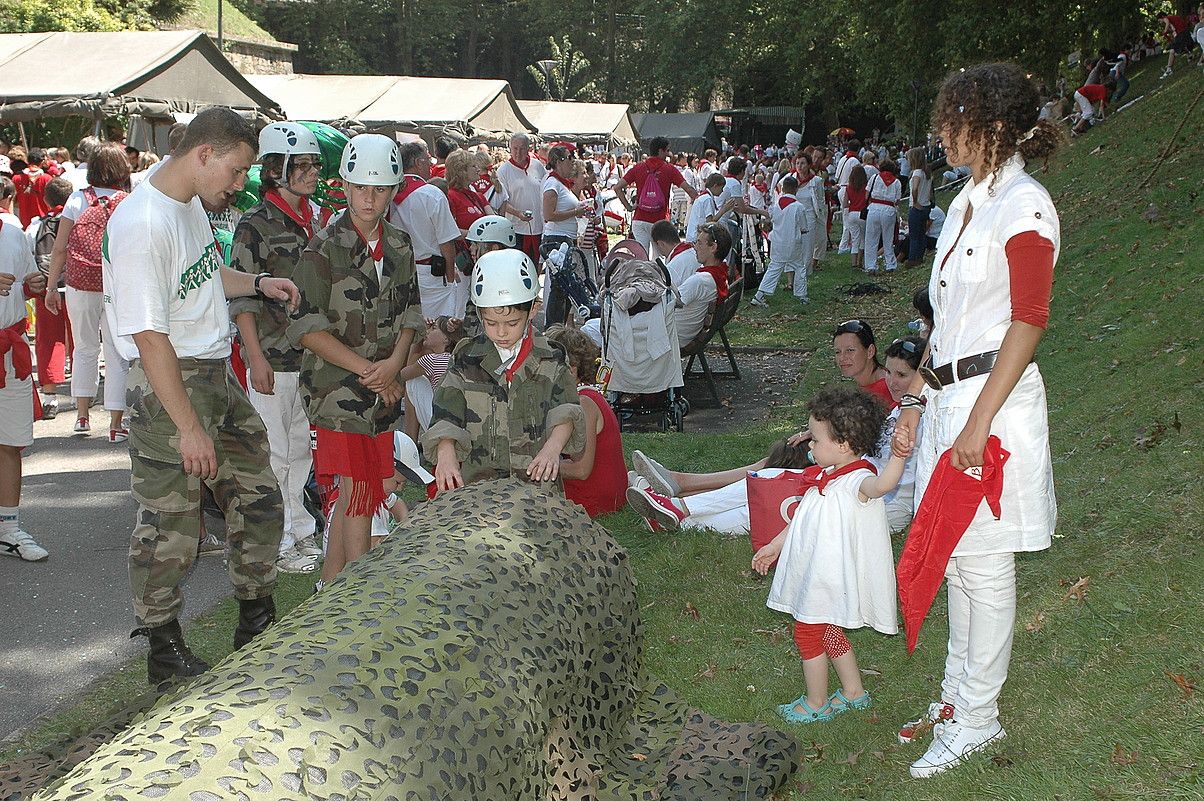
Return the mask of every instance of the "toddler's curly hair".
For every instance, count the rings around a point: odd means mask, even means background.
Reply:
[[[817,420],[828,423],[836,440],[849,445],[856,455],[876,453],[887,412],[881,402],[868,392],[858,388],[846,387],[830,387],[822,390],[815,395],[809,405],[809,414]]]
[[[1018,151],[1026,162],[1049,159],[1063,140],[1062,130],[1050,120],[1037,121],[1042,101],[1035,85],[1019,66],[1009,63],[990,63],[972,67],[951,74],[942,85],[933,109],[932,126],[936,132],[948,132],[953,138],[965,131],[968,147],[985,149],[988,173],[992,173]]]

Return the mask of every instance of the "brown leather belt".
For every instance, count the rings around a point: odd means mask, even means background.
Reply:
[[[975,376],[991,373],[1000,351],[994,350],[963,358],[937,368],[931,368],[931,362],[920,367],[919,372],[928,386],[935,390],[939,390],[953,383],[956,374],[956,381],[962,381]]]

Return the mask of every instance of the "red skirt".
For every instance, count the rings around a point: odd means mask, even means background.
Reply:
[[[346,515],[350,517],[370,517],[387,497],[383,484],[384,479],[392,477],[394,473],[393,452],[393,432],[388,432],[373,436],[334,431],[314,426],[313,465],[318,484],[327,490],[333,487],[337,476],[352,480],[350,488],[344,487],[339,492],[350,491]]]

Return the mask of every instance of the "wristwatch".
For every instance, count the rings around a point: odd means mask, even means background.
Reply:
[[[262,272],[264,273],[257,274],[254,279],[254,289],[256,294],[260,296],[264,295],[261,285],[261,281],[265,278],[270,278],[273,276],[268,272]]]

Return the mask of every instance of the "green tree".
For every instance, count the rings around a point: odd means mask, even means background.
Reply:
[[[590,60],[574,47],[569,37],[565,34],[559,41],[554,37],[548,37],[549,50],[552,57],[539,64],[529,64],[526,69],[547,98],[561,101],[568,100],[594,100],[598,97],[597,83],[588,77],[590,73]]]

